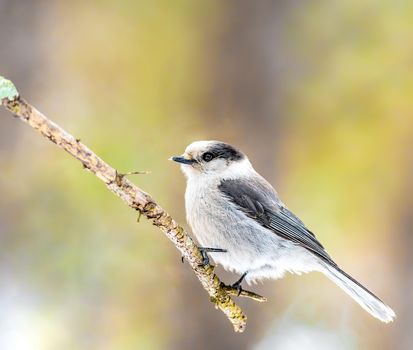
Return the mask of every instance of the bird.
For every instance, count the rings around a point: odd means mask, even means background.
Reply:
[[[360,283],[344,271],[336,264],[316,237],[305,225],[280,199],[276,191],[253,167],[247,156],[237,148],[226,142],[214,141],[196,141],[187,146],[182,155],[171,157],[170,160],[180,163],[181,169],[186,178],[185,205],[187,221],[200,246],[204,264],[209,264],[208,253],[215,263],[227,270],[242,276],[232,286],[240,291],[244,280],[249,284],[268,279],[280,279],[287,273],[300,274],[314,271],[321,272],[351,297],[365,310],[373,316],[385,323],[391,322],[396,316],[394,311]]]

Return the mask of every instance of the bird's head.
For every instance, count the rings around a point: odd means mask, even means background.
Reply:
[[[236,175],[251,169],[251,166],[246,155],[236,148],[226,143],[218,141],[196,141],[187,146],[184,153],[180,156],[171,157],[170,159],[181,164],[181,169],[188,178],[206,175],[219,175],[225,177],[233,177]]]

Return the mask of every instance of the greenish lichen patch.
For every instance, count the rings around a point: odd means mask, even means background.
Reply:
[[[10,102],[11,101],[15,100],[18,96],[19,95],[17,90],[14,85],[11,81],[4,78],[5,77],[0,76],[0,101],[7,98]]]

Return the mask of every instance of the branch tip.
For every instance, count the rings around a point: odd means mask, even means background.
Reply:
[[[4,77],[0,76],[0,101],[4,104],[4,100],[11,101],[16,100],[14,99],[18,98],[19,94],[13,83],[9,80],[5,79]]]
[[[240,290],[231,286],[226,285],[222,283],[222,288],[229,294],[235,296],[243,297],[248,298],[254,300],[258,302],[266,302],[267,298],[256,293],[242,289]]]

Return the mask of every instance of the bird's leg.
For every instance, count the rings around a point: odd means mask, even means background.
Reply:
[[[227,250],[226,249],[216,248],[202,247],[198,247],[198,248],[200,251],[203,259],[201,264],[202,266],[206,266],[210,264],[209,258],[207,254],[209,252],[227,252]]]
[[[248,272],[244,272],[240,278],[234,283],[230,286],[233,288],[234,288],[238,290],[238,296],[239,296],[242,290],[242,288],[241,284],[244,279],[246,276]]]

